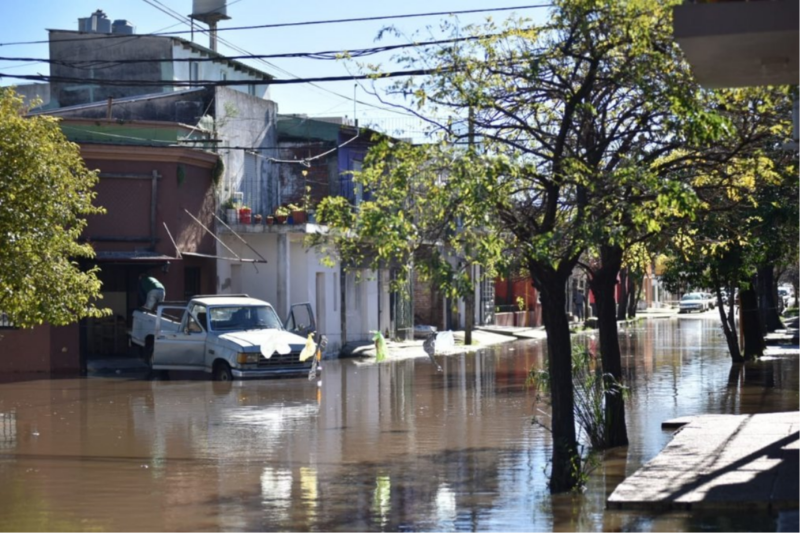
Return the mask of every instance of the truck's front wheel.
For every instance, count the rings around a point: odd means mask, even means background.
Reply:
[[[232,372],[230,367],[225,361],[220,361],[214,364],[213,371],[213,377],[214,381],[227,382],[232,381],[233,377]]]

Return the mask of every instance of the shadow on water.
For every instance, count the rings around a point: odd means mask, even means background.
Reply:
[[[476,354],[438,357],[444,372],[437,373],[427,358],[374,364],[356,359],[325,362],[320,386],[304,378],[226,383],[181,380],[155,381],[102,379],[34,380],[0,385],[0,529],[7,530],[491,530],[514,531],[557,530],[776,530],[776,516],[605,511],[605,500],[618,483],[661,450],[672,434],[661,429],[662,420],[700,413],[750,413],[798,409],[798,359],[776,359],[732,367],[716,322],[698,319],[652,321],[620,331],[625,375],[633,393],[628,404],[630,447],[609,451],[583,494],[548,495],[546,473],[550,451],[549,432],[531,422],[535,414],[546,424],[547,412],[534,414],[534,393],[523,386],[530,367],[542,365],[544,342],[519,342]],[[596,347],[596,334],[581,339]]]

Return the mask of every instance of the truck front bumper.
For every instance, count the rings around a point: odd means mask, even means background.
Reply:
[[[304,375],[308,373],[311,367],[310,365],[306,367],[292,368],[287,368],[283,369],[279,368],[273,369],[240,369],[232,368],[231,370],[233,377],[237,379],[260,378],[264,378],[291,375]]]

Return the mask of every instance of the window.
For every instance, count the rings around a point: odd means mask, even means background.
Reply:
[[[8,316],[5,312],[0,312],[0,329],[15,329],[14,325],[10,320]]]
[[[201,293],[201,276],[200,267],[186,267],[184,270],[184,299],[189,300],[194,296]]]
[[[252,84],[249,84],[248,87],[248,94],[252,96],[256,96],[256,85]]]
[[[213,307],[209,309],[211,329],[214,331],[231,331],[257,329],[282,329],[282,325],[280,320],[272,307],[264,306],[231,306],[227,307]]]
[[[227,73],[224,71],[220,71],[220,80],[225,81],[227,80]]]
[[[197,63],[191,63],[191,67],[190,80],[193,81],[199,81],[199,64]]]
[[[189,315],[187,319],[186,327],[189,332],[200,333],[207,329],[208,326],[207,321],[207,310],[206,305],[194,304],[189,311]]]

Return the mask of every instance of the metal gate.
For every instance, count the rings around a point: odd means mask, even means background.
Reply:
[[[495,290],[494,279],[486,278],[481,281],[481,325],[492,325],[495,321],[494,312],[495,314]]]
[[[391,322],[394,338],[400,340],[411,340],[414,338],[413,307],[413,286],[412,275],[409,278],[399,292],[392,292],[390,295],[391,303]],[[393,281],[398,278],[398,271],[393,269],[391,275]]]

